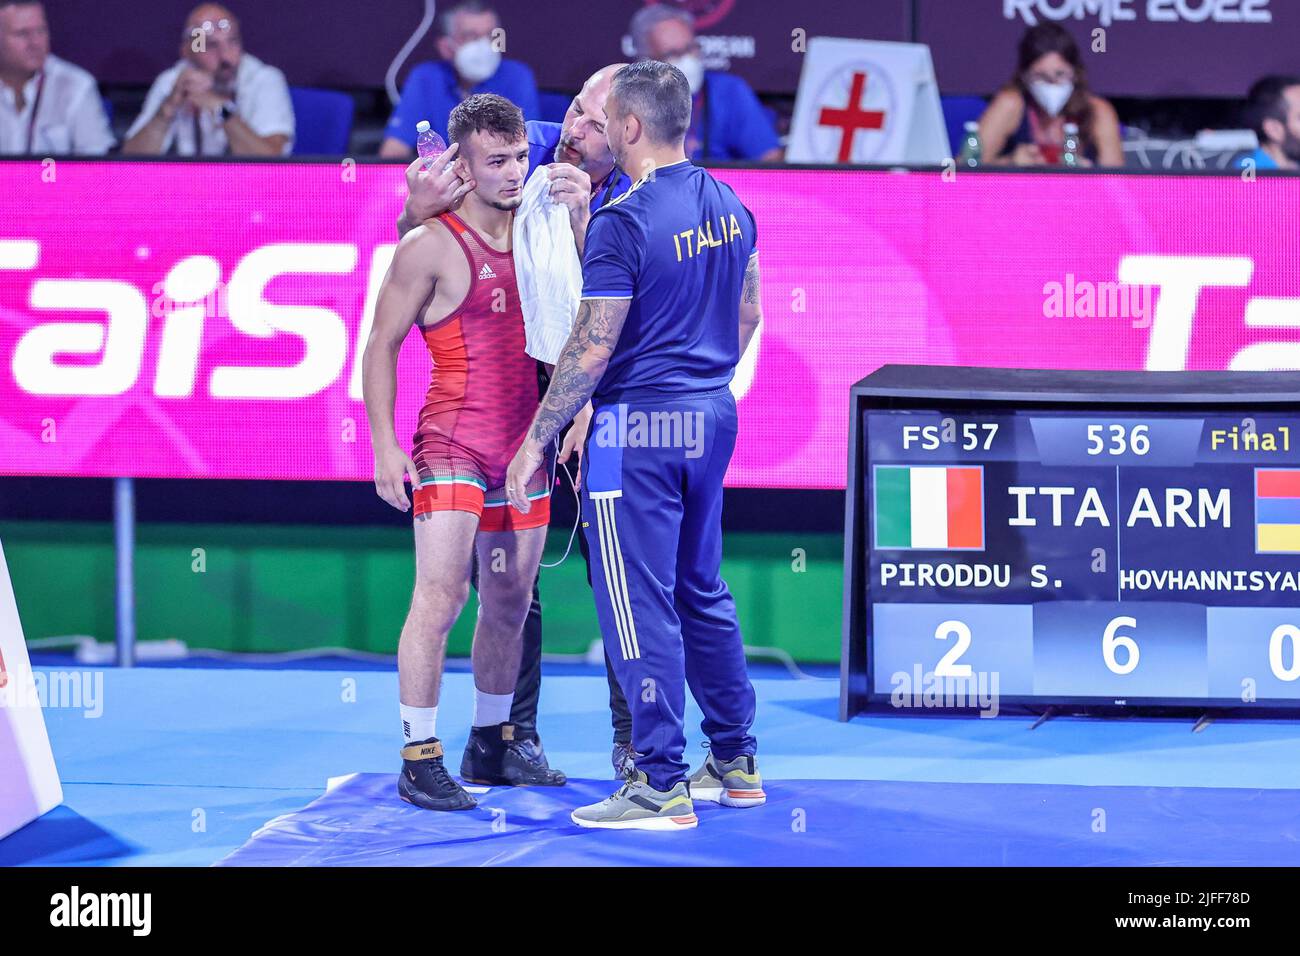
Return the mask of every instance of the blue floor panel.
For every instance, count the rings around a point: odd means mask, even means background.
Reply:
[[[836,721],[838,685],[834,680],[793,680],[769,669],[756,670],[758,752],[773,802],[756,812],[701,808],[701,826],[665,850],[661,834],[595,834],[568,826],[567,812],[612,790],[606,684],[600,670],[570,667],[543,680],[540,729],[551,762],[576,781],[561,791],[492,792],[477,815],[444,822],[385,795],[400,761],[396,670],[344,669],[335,662],[328,668],[296,670],[218,667],[105,669],[93,710],[53,702],[44,712],[65,793],[65,805],[0,842],[0,864],[208,865],[258,846],[250,837],[270,820],[301,811],[321,799],[328,779],[356,773],[361,777],[323,800],[357,800],[346,812],[404,821],[389,846],[374,836],[370,852],[402,855],[413,833],[451,862],[656,862],[731,859],[730,840],[761,848],[766,862],[997,863],[1249,862],[1254,865],[1297,863],[1291,817],[1300,819],[1300,726],[1286,719],[1218,720],[1197,734],[1188,719],[1053,719],[1032,730],[1033,719],[1007,714],[991,719],[906,712]],[[472,675],[457,669],[445,677],[438,725],[454,770],[466,739],[473,700]],[[347,841],[351,825],[338,824],[335,848],[301,846],[300,852],[336,853],[340,862],[367,862]],[[688,762],[699,765],[699,709],[687,703]],[[445,826],[469,828],[451,843],[439,842]]]

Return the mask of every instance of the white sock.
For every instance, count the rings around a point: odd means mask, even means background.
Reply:
[[[415,707],[399,703],[404,739],[406,743],[413,741],[422,741],[436,736],[436,726],[437,706],[429,707]]]
[[[481,691],[476,686],[475,691],[474,713],[472,723],[474,727],[490,726],[508,721],[513,701],[513,693],[503,694],[492,694]]]

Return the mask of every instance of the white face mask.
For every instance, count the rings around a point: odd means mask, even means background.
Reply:
[[[695,54],[688,54],[666,61],[683,72],[688,82],[692,96],[697,94],[704,84],[704,66],[699,56]]]
[[[1061,112],[1072,95],[1074,90],[1074,84],[1070,81],[1052,83],[1040,80],[1035,80],[1029,84],[1029,90],[1042,109],[1050,116],[1055,117]]]
[[[492,76],[497,70],[501,60],[501,53],[493,48],[491,39],[484,37],[463,45],[457,49],[454,58],[454,65],[461,78],[472,84],[478,84]]]

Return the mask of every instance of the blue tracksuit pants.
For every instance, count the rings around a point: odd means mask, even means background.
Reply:
[[[596,406],[584,453],[582,491],[583,526],[591,556],[592,585],[605,648],[632,712],[632,746],[639,755],[636,763],[656,790],[667,791],[686,776],[684,717],[686,683],[705,716],[701,725],[719,761],[757,752],[750,730],[755,716],[755,695],[748,677],[734,601],[720,574],[722,551],[721,521],[723,478],[734,449],[737,429],[736,403],[728,388],[680,396],[622,395],[619,402]]]

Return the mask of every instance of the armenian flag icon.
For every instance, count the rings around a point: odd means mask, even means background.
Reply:
[[[1256,468],[1255,476],[1256,552],[1262,554],[1300,553],[1300,469]]]

